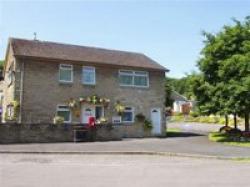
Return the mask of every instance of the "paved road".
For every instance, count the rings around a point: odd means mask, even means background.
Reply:
[[[245,187],[249,187],[249,179],[250,163],[244,163],[240,162],[211,159],[200,159],[188,158],[172,157],[136,155],[59,155],[32,155],[0,154],[0,186],[3,187],[67,187],[83,186],[100,187],[108,187],[112,186],[119,187],[125,187],[129,186],[138,187],[149,187],[156,186],[160,187],[164,186],[185,187],[189,186],[196,187],[210,187],[214,186],[225,187],[233,187],[238,186]]]
[[[221,143],[210,142],[205,134],[207,134],[207,131],[201,132],[199,130],[198,134],[194,134],[188,137],[162,138],[156,138],[134,139],[126,139],[122,141],[100,142],[78,143],[55,143],[33,144],[20,144],[0,145],[0,152],[7,151],[15,151],[48,152],[52,151],[69,152],[114,152],[112,151],[119,152],[165,152],[187,154],[204,155],[220,157],[250,157],[250,148],[238,147],[220,144]],[[189,124],[188,126],[189,132],[193,132],[197,133],[198,130],[192,130],[198,127],[197,124]],[[186,128],[185,124],[182,124],[181,127]],[[211,124],[210,126],[205,128],[211,128]],[[170,126],[174,126],[172,123]]]

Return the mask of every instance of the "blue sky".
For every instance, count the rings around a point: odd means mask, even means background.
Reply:
[[[99,1],[56,1],[52,2],[46,1],[0,1],[0,58],[4,59],[8,37],[13,37],[33,39],[33,33],[37,32],[38,40],[54,41],[58,42],[100,47],[123,50],[140,52],[145,54],[171,70],[168,75],[172,77],[182,77],[186,73],[196,70],[196,62],[199,56],[199,53],[203,46],[201,32],[203,30],[214,33],[218,31],[224,24],[232,24],[231,18],[234,17],[240,20],[250,14],[250,1],[231,0],[225,1],[167,1]]]

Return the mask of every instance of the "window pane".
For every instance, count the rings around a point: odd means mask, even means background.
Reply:
[[[60,69],[60,80],[63,81],[72,81],[72,80],[71,77],[72,79],[71,74],[71,70]]]
[[[137,86],[147,86],[147,77],[145,76],[135,76],[134,79],[134,84]]]
[[[131,112],[127,112],[129,111],[125,112],[127,111],[123,112],[122,117],[122,121],[128,122],[132,122],[133,120],[133,113]]]
[[[147,75],[147,72],[139,71],[135,71],[135,74],[138,75]]]
[[[63,117],[64,119],[64,121],[70,121],[70,112],[68,111],[59,111],[58,110],[57,115]]]
[[[133,71],[121,70],[120,69],[120,74],[128,74],[133,75]]]
[[[95,115],[96,119],[100,119],[102,116],[103,110],[102,112],[102,107],[98,106],[96,108],[95,114],[96,112],[96,117]]]
[[[127,85],[132,85],[133,83],[133,77],[129,75],[120,75],[120,84]]]
[[[93,72],[87,71],[83,71],[83,83],[87,83],[94,84],[95,82],[95,73]]]

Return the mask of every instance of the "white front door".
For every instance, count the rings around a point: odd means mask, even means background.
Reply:
[[[81,118],[81,122],[84,123],[88,123],[89,117],[95,117],[95,106],[89,105],[83,104],[82,107]]]
[[[161,110],[158,108],[152,108],[151,111],[151,120],[153,127],[152,131],[154,135],[155,134],[161,134]]]

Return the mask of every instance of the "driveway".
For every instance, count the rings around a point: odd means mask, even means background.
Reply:
[[[219,128],[217,126],[200,124],[190,124],[183,123],[179,124],[169,124],[169,127],[178,127],[186,132],[192,133],[188,136],[178,137],[156,138],[130,139],[125,139],[122,141],[98,142],[76,143],[45,143],[37,144],[39,143],[29,144],[18,144],[0,145],[0,152],[66,152],[74,152],[78,153],[95,152],[101,153],[108,152],[124,152],[128,153],[132,152],[136,153],[143,152],[159,152],[179,154],[184,154],[193,155],[223,157],[227,158],[238,157],[250,157],[250,148],[239,147],[226,145],[219,143],[209,141],[206,135],[211,129],[215,130]]]

